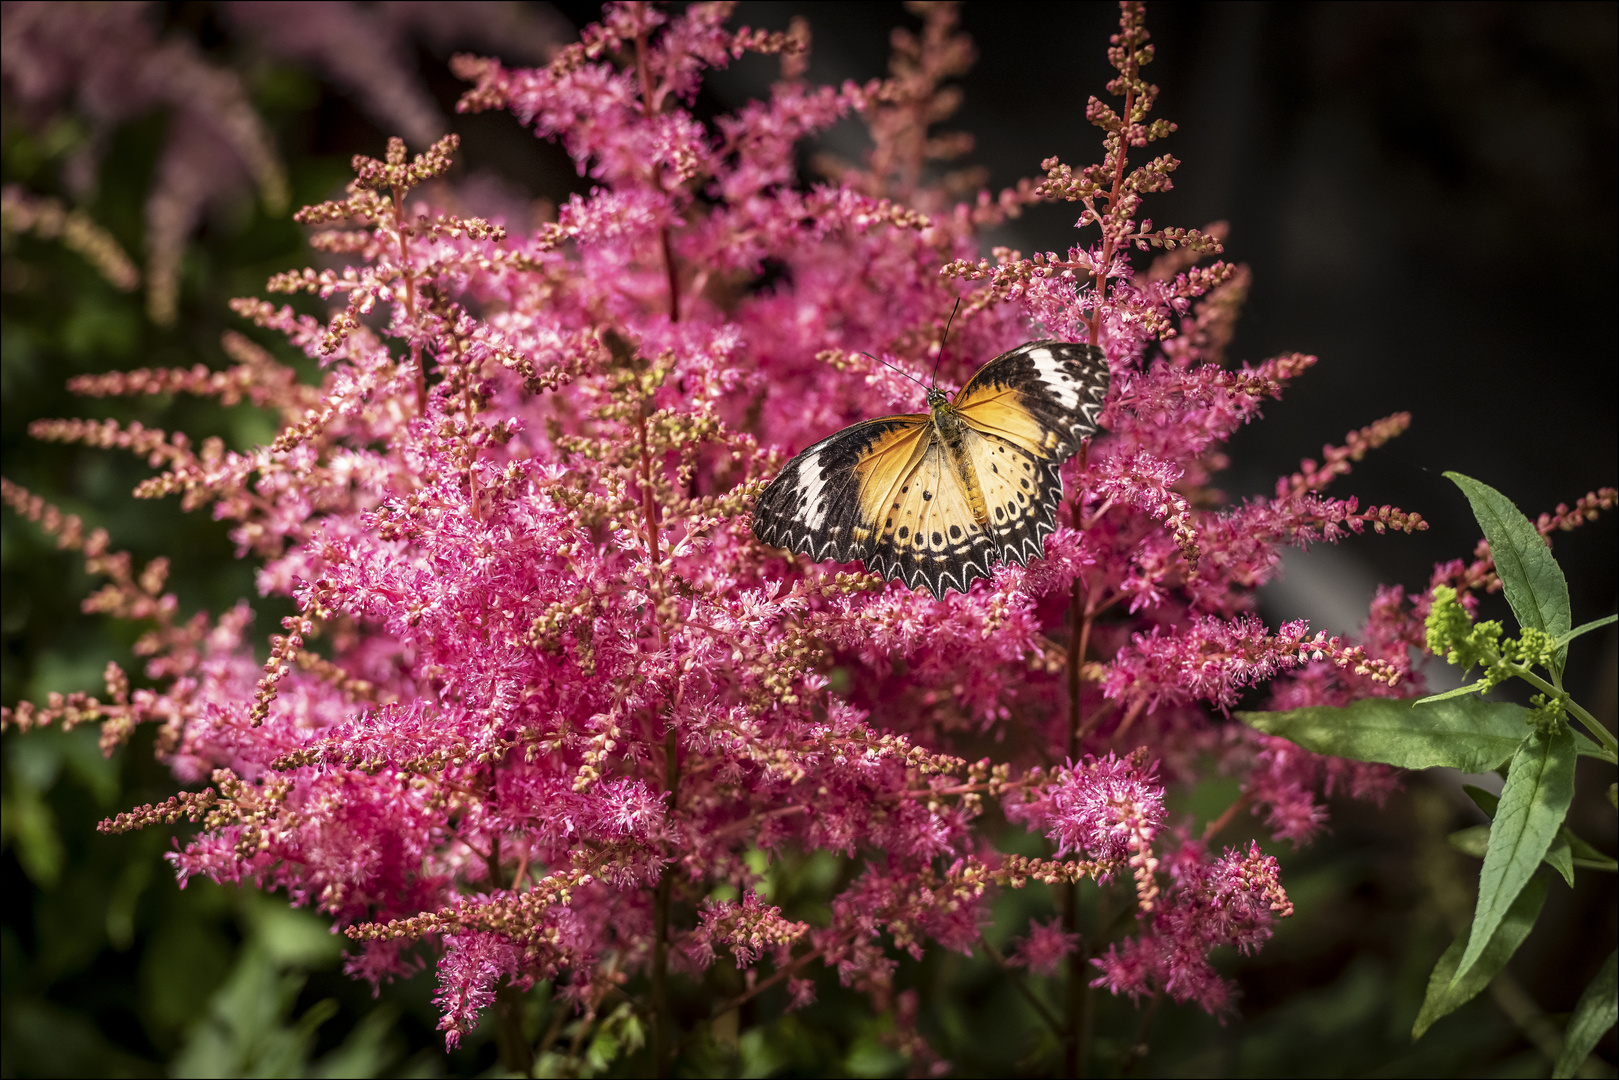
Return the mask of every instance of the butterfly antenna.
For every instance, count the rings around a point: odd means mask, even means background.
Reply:
[[[902,376],[916,383],[926,389],[926,385],[899,367],[881,359],[868,352],[862,352],[861,354],[895,371]]]
[[[943,358],[945,345],[950,327],[959,308],[961,298],[957,297],[940,340],[938,356],[930,380],[930,385],[936,385],[936,375]]]

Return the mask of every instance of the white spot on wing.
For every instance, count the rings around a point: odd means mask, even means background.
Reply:
[[[818,453],[806,458],[799,466],[797,479],[798,517],[812,530],[819,530],[825,521],[828,507],[821,501],[825,482]]]
[[[1072,410],[1078,408],[1080,383],[1070,376],[1060,360],[1048,348],[1039,348],[1030,351],[1028,355],[1035,367],[1039,380],[1065,409]]]

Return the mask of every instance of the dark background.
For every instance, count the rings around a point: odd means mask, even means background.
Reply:
[[[1423,588],[1435,560],[1468,556],[1479,534],[1464,499],[1440,474],[1454,468],[1500,488],[1531,516],[1616,480],[1615,285],[1616,5],[1610,4],[1166,4],[1149,6],[1160,114],[1181,127],[1162,147],[1182,161],[1173,192],[1151,198],[1146,211],[1161,226],[1230,221],[1229,258],[1251,265],[1254,289],[1229,355],[1247,362],[1298,349],[1322,362],[1232,441],[1228,492],[1253,497],[1351,430],[1403,409],[1415,423],[1333,490],[1423,513],[1434,528],[1418,535],[1363,536],[1289,557],[1287,580],[1265,590],[1266,615],[1353,633],[1377,581]],[[336,942],[271,900],[201,884],[179,893],[159,858],[167,836],[96,837],[98,818],[173,790],[141,741],[104,764],[83,732],[5,737],[4,1075],[264,1071],[333,1075],[482,1070],[493,1058],[486,1042],[442,1062],[425,978],[387,991],[380,1006],[336,971]],[[1383,809],[1340,803],[1329,839],[1287,860],[1286,879],[1301,912],[1256,959],[1225,962],[1245,991],[1242,1018],[1224,1027],[1183,1009],[1160,1013],[1141,1073],[1527,1073],[1546,1067],[1497,1000],[1482,997],[1411,1050],[1405,1037],[1431,961],[1448,941],[1457,888],[1467,905],[1473,867],[1433,841],[1470,818],[1454,779],[1423,777]],[[183,555],[182,603],[217,611],[254,589],[214,522],[126,496],[146,468],[119,455],[31,443],[25,424],[38,416],[119,415],[245,442],[266,437],[267,418],[187,403],[83,404],[61,391],[68,374],[140,365],[218,363],[226,297],[261,292],[265,275],[308,262],[297,227],[250,209],[212,218],[188,256],[179,329],[161,331],[67,254],[24,237],[9,254],[54,274],[48,291],[5,293],[0,439],[5,474],[108,526],[139,557]],[[993,188],[1036,174],[1047,155],[1081,166],[1099,153],[1083,104],[1108,79],[1104,45],[1117,20],[1112,4],[998,4],[962,9],[981,56],[952,127],[972,131]],[[128,660],[131,632],[77,614],[85,576],[8,511],[4,517],[4,702],[50,691],[95,688],[106,658]],[[332,195],[353,152],[379,153],[389,132],[317,71],[256,65],[248,79],[291,172],[294,206]],[[565,157],[502,114],[459,117],[442,44],[415,47],[416,72],[463,141],[464,174],[493,206],[559,199],[582,186]],[[1583,873],[1576,891],[1555,883],[1545,916],[1512,970],[1541,1009],[1566,1013],[1614,939],[1614,882]],[[734,22],[779,29],[801,12],[815,31],[811,80],[867,79],[885,73],[888,28],[917,23],[898,3],[741,3]],[[861,1050],[860,1007],[823,982],[821,1006],[742,1044],[743,1067],[801,1074],[891,1071],[896,1061]],[[903,969],[902,980],[953,988],[929,1036],[969,1074],[1047,1069],[1035,1051],[961,1050],[998,999],[948,957]],[[163,128],[160,117],[127,126],[111,149],[92,214],[138,253],[142,203]],[[1612,518],[1555,538],[1579,622],[1616,609]],[[1613,632],[1575,648],[1569,688],[1612,726],[1619,651]],[[244,65],[249,50],[210,3],[155,6],[167,31],[192,35],[219,62]],[[988,239],[1028,251],[1068,247],[1074,210],[1038,206]],[[775,62],[748,58],[712,79],[698,110],[726,109],[764,88]],[[1600,791],[1613,777],[1582,772],[1576,827],[1610,853],[1616,827]],[[6,179],[52,193],[51,171],[21,166],[19,128],[7,113]],[[829,133],[826,147],[853,157],[863,138],[853,123]],[[1013,925],[1036,901],[1020,895],[997,906],[997,925]],[[596,8],[568,2],[555,9],[577,26]],[[1112,1014],[1125,1041],[1137,1021],[1121,1002]],[[1221,806],[1218,782],[1191,798]],[[260,629],[282,613],[261,603]]]

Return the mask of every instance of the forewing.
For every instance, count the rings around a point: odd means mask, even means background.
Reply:
[[[1055,341],[1034,341],[999,355],[984,365],[956,396],[954,405],[961,418],[973,429],[1013,444],[1042,461],[1062,462],[1075,453],[1083,439],[1095,433],[1109,385],[1109,372],[1104,354],[1093,345]]]
[[[753,532],[764,543],[802,553],[818,561],[866,559],[874,549],[880,523],[871,507],[875,496],[862,494],[863,487],[872,490],[892,482],[894,487],[922,459],[932,434],[929,416],[913,414],[874,419],[850,426],[809,447],[791,460],[758,498],[753,517]]]
[[[950,588],[965,592],[974,579],[990,575],[993,547],[989,534],[975,519],[967,496],[949,465],[944,445],[933,439],[920,459],[889,494],[882,507],[882,528],[873,551],[865,561],[867,568],[889,579],[898,579],[912,589],[925,588],[939,599]]]

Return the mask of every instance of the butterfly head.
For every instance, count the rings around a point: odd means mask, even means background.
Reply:
[[[936,411],[949,405],[949,397],[947,393],[936,386],[928,387],[926,398],[930,411]]]

